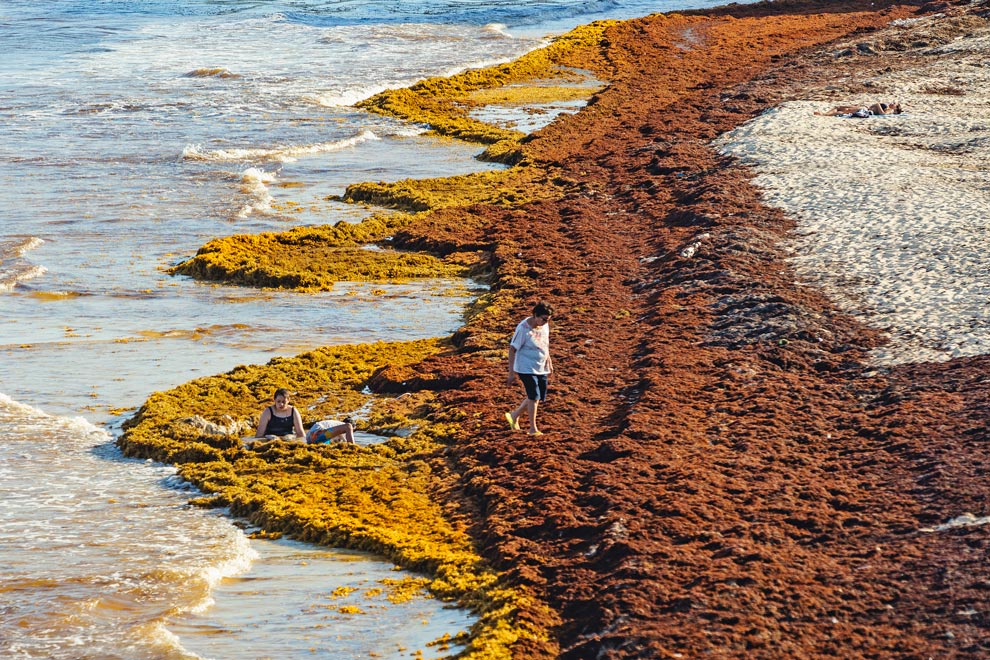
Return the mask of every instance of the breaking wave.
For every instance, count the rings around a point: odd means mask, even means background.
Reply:
[[[187,145],[182,153],[182,159],[215,162],[271,161],[280,162],[292,162],[301,157],[323,153],[328,153],[356,146],[367,141],[381,139],[371,131],[365,130],[358,134],[341,140],[307,145],[291,145],[267,148],[206,150],[199,145]]]

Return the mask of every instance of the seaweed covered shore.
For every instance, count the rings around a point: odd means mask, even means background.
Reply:
[[[411,214],[387,229],[396,248],[423,251],[489,277],[492,289],[455,336],[443,341],[330,350],[203,380],[154,396],[133,419],[120,443],[128,453],[173,461],[208,494],[203,504],[226,505],[268,529],[315,541],[369,548],[434,577],[431,589],[483,613],[465,656],[531,658],[937,658],[990,657],[990,573],[986,511],[988,361],[984,355],[879,367],[870,353],[885,342],[883,334],[796,276],[787,247],[796,221],[765,201],[750,169],[720,152],[712,141],[781,103],[801,99],[829,103],[886,90],[873,81],[880,72],[908,71],[954,52],[941,46],[990,31],[987,3],[766,2],[595,25],[525,74],[539,79],[552,66],[586,70],[605,83],[584,109],[526,137],[416,115],[443,112],[439,100],[517,81],[479,78],[474,89],[432,81],[367,106],[429,122],[443,132],[496,145],[489,155],[513,166],[477,191],[443,198],[392,188],[368,193]],[[402,429],[391,442],[373,448],[276,446],[256,456],[239,446],[236,430],[284,380],[315,419],[325,411],[371,406],[363,425],[379,432]],[[552,396],[540,414],[546,436],[530,438],[506,428],[501,416],[520,395],[503,384],[509,331],[538,297],[554,304]],[[967,93],[940,81],[928,86],[930,95]],[[202,411],[203,423],[190,423],[180,398]],[[340,362],[361,365],[346,375],[334,371]],[[227,410],[231,419],[208,419],[210,410]],[[401,206],[411,194],[422,207]]]

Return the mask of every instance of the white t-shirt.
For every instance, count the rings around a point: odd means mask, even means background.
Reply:
[[[510,344],[516,351],[513,369],[517,374],[549,374],[549,324],[544,324],[535,328],[529,327],[528,318],[518,324]]]

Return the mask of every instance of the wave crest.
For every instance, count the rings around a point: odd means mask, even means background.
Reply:
[[[29,237],[12,241],[0,242],[0,260],[9,257],[7,256],[23,257],[25,253],[43,245],[45,241],[39,237]]]
[[[277,179],[277,173],[268,172],[259,168],[251,167],[241,173],[241,192],[249,196],[252,200],[237,212],[237,218],[244,218],[256,212],[263,214],[271,213],[274,200],[266,184],[274,183]]]
[[[68,436],[80,436],[95,441],[105,442],[113,438],[107,430],[96,425],[80,416],[72,417],[64,417],[50,414],[39,408],[18,401],[0,391],[0,423],[12,423],[16,420],[28,420],[30,426],[50,431],[54,424]]]
[[[482,31],[489,34],[504,37],[512,38],[512,36],[508,29],[507,25],[500,23],[490,23],[483,26]]]
[[[182,156],[183,160],[193,160],[213,162],[272,161],[281,162],[293,162],[300,157],[337,151],[354,146],[367,141],[381,139],[370,130],[364,130],[360,134],[332,142],[320,143],[308,145],[287,146],[268,148],[238,149],[222,150],[205,150],[199,145],[188,145],[183,149]]]
[[[12,241],[0,242],[0,292],[10,291],[18,284],[41,276],[48,272],[44,266],[28,263],[22,260],[26,253],[42,245],[44,240],[37,237],[29,237]]]

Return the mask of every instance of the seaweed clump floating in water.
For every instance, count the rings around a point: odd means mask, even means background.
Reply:
[[[540,103],[552,100],[566,100],[591,96],[596,89],[588,86],[573,87],[547,85],[547,81],[562,80],[585,82],[589,76],[576,67],[587,65],[594,58],[605,31],[616,21],[599,21],[573,30],[553,40],[548,46],[530,52],[511,62],[490,67],[468,70],[453,76],[428,78],[407,88],[387,90],[359,103],[358,107],[385,115],[427,124],[435,133],[468,141],[491,145],[483,158],[501,162],[516,163],[524,157],[518,146],[525,134],[517,130],[501,127],[470,117],[471,109],[496,101],[511,101],[515,105]],[[491,90],[502,89],[501,95],[493,96]],[[511,84],[515,87],[509,91],[503,90]]]
[[[194,257],[170,269],[171,274],[187,275],[198,279],[265,288],[282,288],[313,292],[330,290],[337,281],[375,281],[464,276],[469,272],[466,265],[423,253],[365,249],[367,244],[386,239],[393,232],[411,221],[412,217],[406,214],[386,214],[382,213],[355,224],[341,222],[334,226],[302,227],[283,232],[252,235],[241,234],[215,239],[203,246]]]

